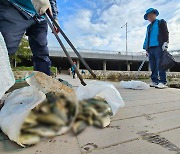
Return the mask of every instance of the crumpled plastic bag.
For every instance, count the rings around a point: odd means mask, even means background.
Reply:
[[[0,88],[1,86],[0,91],[0,100],[5,93],[10,88],[15,84],[15,79],[12,71],[11,68],[9,60],[8,52],[2,35],[0,32]]]
[[[14,91],[10,94],[9,94],[5,100],[5,103],[3,107],[0,112],[0,127],[3,132],[9,137],[9,139],[17,143],[22,146],[23,146],[19,141],[20,130],[24,122],[24,121],[29,114],[32,109],[41,103],[46,99],[46,95],[42,92],[35,88],[35,87],[30,86],[28,87],[22,88]]]
[[[121,81],[120,84],[121,87],[127,89],[142,90],[149,89],[150,88],[149,84],[145,83],[146,82],[132,80],[130,81]]]
[[[95,98],[93,97],[98,96],[103,97],[110,106],[113,112],[113,115],[115,115],[120,107],[124,107],[125,105],[123,100],[120,94],[114,86],[114,85],[111,84],[106,82],[98,81],[92,80],[94,81],[88,81],[86,86],[82,86],[82,85],[79,86],[76,92],[77,97],[79,101],[91,98]]]

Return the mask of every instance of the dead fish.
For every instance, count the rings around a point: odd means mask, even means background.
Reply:
[[[44,127],[39,127],[35,128],[31,128],[24,130],[27,134],[28,133],[36,134],[42,137],[52,137],[56,135],[55,131],[52,130]]]
[[[100,121],[96,120],[93,121],[93,126],[100,128],[102,128],[102,123]]]
[[[84,100],[79,103],[81,107],[82,106],[86,106],[90,104],[85,100]]]
[[[53,125],[64,126],[65,124],[65,122],[56,115],[52,114],[38,114],[37,119],[38,121],[43,123],[46,124]]]
[[[20,134],[19,141],[20,143],[24,145],[34,145],[40,142],[40,137],[38,135],[30,134],[22,134],[21,136]]]
[[[84,112],[87,113],[87,112],[91,112],[93,115],[98,116],[99,114],[95,108],[91,107],[86,107],[85,109],[84,107]]]
[[[51,106],[47,104],[47,105],[42,106],[40,109],[40,111],[43,113],[47,113],[45,114],[51,113]]]
[[[107,115],[108,115],[112,116],[113,114],[112,110],[110,109],[112,108],[108,108],[104,110],[98,115],[103,117]]]
[[[21,128],[21,132],[22,131],[25,129],[31,128],[37,126],[37,124],[34,124],[24,123]]]
[[[90,126],[94,125],[93,124],[93,120],[92,117],[88,117],[87,121]]]
[[[31,111],[30,113],[25,120],[24,123],[29,124],[36,125],[37,123],[37,118],[35,114]]]
[[[61,110],[55,106],[54,105],[53,112],[58,116],[66,123],[68,122],[68,117],[67,112],[65,108]]]
[[[60,103],[60,107],[65,107],[66,105],[66,99],[65,98],[61,98],[57,100],[56,101],[56,106],[58,104],[59,105]]]
[[[97,121],[99,121],[101,125],[102,128],[104,128],[110,125],[110,115],[107,115],[103,117],[97,117]]]
[[[87,119],[84,115],[80,114],[78,114],[76,119],[79,120],[81,120],[86,121]]]
[[[107,115],[101,119],[102,125],[104,128],[110,125],[111,120],[110,115]]]
[[[46,100],[37,106],[32,110],[35,112],[40,112],[42,107],[46,105],[48,103],[47,100],[46,98]]]
[[[75,135],[76,135],[80,134],[84,129],[85,131],[85,129],[87,126],[86,122],[82,121],[78,121],[77,123],[76,121],[72,128],[73,131]]]
[[[48,127],[56,132],[57,132],[62,128],[56,125],[55,125]]]
[[[90,110],[85,110],[87,109],[83,110],[84,111],[80,114],[82,114],[86,117],[92,117],[94,114],[95,113]]]
[[[104,110],[108,108],[110,108],[110,106],[105,102],[100,102],[96,104],[95,103],[95,108],[96,106],[99,110],[100,108],[100,111]]]
[[[63,102],[66,100],[60,100],[56,102],[55,105],[59,110],[63,110],[65,107],[66,103]]]
[[[94,99],[102,101],[106,101],[105,98],[104,98],[100,96],[95,96]]]
[[[100,109],[104,109],[109,108],[109,106],[106,101],[104,101],[96,99],[92,98],[94,99],[90,99],[86,101],[90,104],[92,104],[100,108]]]

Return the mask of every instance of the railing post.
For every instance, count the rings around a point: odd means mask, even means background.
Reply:
[[[107,69],[107,65],[106,61],[103,61],[103,71],[106,71]]]

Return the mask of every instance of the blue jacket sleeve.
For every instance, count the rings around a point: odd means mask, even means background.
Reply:
[[[147,28],[145,40],[143,45],[143,49],[147,51],[148,38],[148,28]]]
[[[58,11],[57,4],[56,0],[49,0],[52,8],[52,11],[54,19],[57,19],[58,17]]]

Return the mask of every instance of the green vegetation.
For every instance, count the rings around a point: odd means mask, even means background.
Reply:
[[[15,71],[33,71],[33,67],[28,67],[23,66],[19,67],[14,67],[12,68],[14,72]]]
[[[14,72],[15,71],[33,71],[33,67],[28,67],[23,66],[19,67],[14,67],[12,68]],[[56,67],[51,67],[51,71],[53,74],[56,73]]]
[[[51,67],[51,71],[53,74],[56,73],[56,67]]]
[[[21,61],[26,60],[30,61],[32,57],[32,53],[30,47],[29,48],[29,43],[27,37],[24,35],[22,39],[18,49],[16,53],[15,54],[10,56],[11,65],[14,72],[15,71],[33,71],[33,67],[27,67],[23,66],[19,67],[16,67],[17,64],[23,62]],[[51,67],[51,71],[53,74],[56,73],[56,67]]]
[[[27,36],[23,36],[23,37],[20,44],[18,49],[16,53],[10,56],[10,60],[13,67],[14,66],[14,62],[16,63],[15,65],[22,62],[22,60],[31,60],[32,55],[31,50],[29,46],[29,43],[26,37]]]

